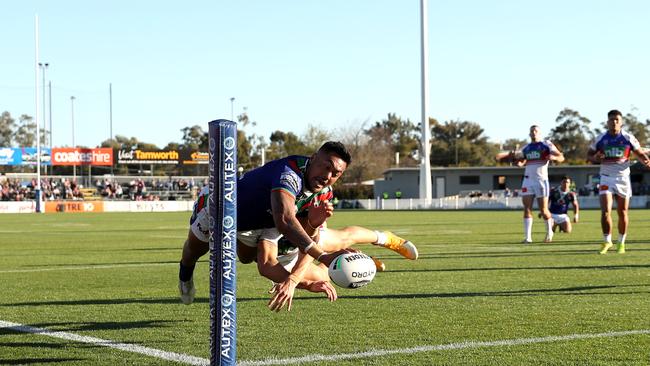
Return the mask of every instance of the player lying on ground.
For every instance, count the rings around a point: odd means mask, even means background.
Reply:
[[[343,252],[333,253],[324,252],[316,242],[318,234],[317,228],[325,221],[312,221],[307,228],[304,215],[311,206],[333,199],[332,185],[340,178],[351,162],[351,157],[344,145],[339,142],[328,141],[309,157],[295,155],[271,161],[263,166],[244,173],[237,181],[237,248],[239,252],[248,246],[255,247],[259,242],[261,237],[266,237],[268,231],[272,230],[286,237],[304,253],[327,265]],[[309,262],[301,261],[295,266],[277,289],[277,296],[285,299],[290,298]],[[193,216],[191,222],[199,225],[199,230],[207,234],[209,229],[209,221]],[[192,272],[181,263],[181,277],[188,278],[182,272]],[[310,285],[305,282],[303,286]],[[208,195],[206,190],[204,197]]]
[[[249,263],[255,260],[260,274],[277,283],[283,283],[297,263],[302,263],[306,270],[293,274],[298,284],[285,292],[293,294],[295,287],[315,292],[325,292],[331,301],[336,300],[336,292],[329,282],[326,265],[311,264],[314,258],[302,255],[296,246],[292,244],[274,229],[268,229],[258,234],[256,245],[252,247],[248,241],[237,250],[243,263]],[[341,230],[328,229],[324,222],[318,230],[318,245],[324,252],[337,252],[356,244],[370,243],[390,249],[409,259],[415,260],[418,256],[417,248],[411,243],[387,231],[381,232],[357,226],[347,227]],[[179,273],[179,291],[182,302],[190,305],[193,301],[196,290],[193,281],[193,273],[195,265],[199,258],[209,251],[208,236],[201,228],[207,226],[208,215],[206,205],[195,204],[188,237],[184,244]],[[311,208],[307,217],[310,222],[319,222],[330,216],[333,208],[329,201]],[[284,300],[281,293],[276,300],[275,296],[270,303],[271,310],[280,310],[278,306],[283,300],[290,305],[292,295]],[[384,270],[386,265],[374,258],[378,271]],[[200,197],[196,202],[201,202],[206,197]],[[202,195],[207,195],[207,190],[202,190]]]
[[[303,256],[295,245],[285,238],[268,230],[268,237],[262,237],[257,248],[249,247],[243,247],[250,253],[256,252],[258,269],[261,274],[276,283],[271,291],[274,295],[268,305],[271,310],[279,311],[286,302],[288,306],[286,309],[290,310],[294,288],[284,289],[285,283],[277,283],[277,279],[284,279],[290,271],[290,276],[296,276],[296,282],[304,281],[320,283],[329,281],[327,267],[324,263],[314,264],[308,256]],[[313,227],[309,222],[323,222],[318,230],[319,234],[317,242],[320,248],[326,252],[340,252],[355,244],[369,243],[390,249],[409,259],[414,260],[418,258],[417,248],[411,243],[389,232],[383,232],[373,231],[359,226],[349,227],[342,230],[327,229],[325,219],[332,215],[333,207],[329,202],[325,201],[319,205],[310,207],[306,223]],[[384,271],[385,265],[380,261],[373,258],[378,271]],[[295,271],[296,263],[303,264],[310,268],[299,271]]]

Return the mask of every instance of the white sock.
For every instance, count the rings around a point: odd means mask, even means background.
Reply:
[[[528,240],[532,240],[531,238],[532,230],[533,218],[524,218],[524,227],[525,239]]]
[[[612,239],[612,237],[611,233],[609,234],[603,234],[604,240],[607,243],[611,243]]]
[[[553,229],[552,231],[553,224],[553,220],[551,219],[547,219],[549,220],[545,220],[546,230],[546,237],[550,239],[553,237]]]
[[[624,244],[625,243],[626,235],[627,234],[621,234],[619,233],[618,243],[620,244]]]
[[[377,231],[373,231],[376,233],[377,237],[377,239],[375,243],[372,244],[383,246],[387,241],[387,235],[383,232]]]

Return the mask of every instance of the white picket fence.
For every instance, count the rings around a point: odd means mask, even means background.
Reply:
[[[452,196],[428,200],[408,198],[404,199],[384,199],[380,198],[372,199],[350,200],[342,200],[337,204],[337,208],[342,209],[395,210],[463,210],[467,209],[476,210],[495,210],[522,209],[523,205],[520,197],[495,197],[491,198],[483,197],[467,197]],[[581,209],[595,209],[600,208],[599,197],[595,196],[579,196],[578,201]],[[650,208],[650,203],[649,196],[633,196],[630,201],[630,208]]]
[[[452,196],[443,198],[427,200],[410,198],[402,199],[380,199],[340,200],[337,204],[336,209],[394,210],[500,210],[519,209],[523,208],[521,197],[466,197]],[[155,212],[192,211],[193,201],[103,201],[103,212]],[[35,206],[34,201],[24,201],[22,202],[0,202],[0,213],[27,213],[34,212]],[[580,197],[579,202],[581,209],[599,209],[599,197],[595,196]],[[637,209],[650,208],[650,196],[633,196],[630,201],[630,207]]]

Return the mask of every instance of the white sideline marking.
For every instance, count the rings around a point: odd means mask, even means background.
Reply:
[[[410,354],[424,352],[451,350],[485,347],[512,346],[528,344],[565,341],[596,338],[618,337],[631,335],[650,334],[650,329],[636,330],[616,332],[611,332],[591,334],[576,334],[561,336],[554,336],[493,341],[471,341],[439,345],[432,345],[398,349],[386,350],[374,350],[356,353],[325,355],[316,354],[308,356],[282,359],[272,358],[256,361],[242,361],[237,363],[238,366],[286,365],[322,361],[333,361],[374,357],[399,354]]]
[[[529,344],[555,342],[597,338],[619,337],[633,335],[650,334],[649,329],[615,332],[608,332],[592,334],[574,334],[562,336],[555,336],[489,341],[471,341],[439,345],[420,346],[408,348],[385,350],[374,350],[357,353],[326,355],[317,354],[306,356],[282,359],[272,358],[261,360],[243,361],[237,362],[237,366],[251,366],[284,365],[324,361],[332,361],[376,357],[399,354],[411,354],[424,352],[453,350],[486,347],[513,346]],[[187,364],[204,366],[210,364],[208,359],[150,348],[133,344],[120,343],[93,337],[83,336],[65,332],[53,331],[0,320],[0,328],[5,328],[21,332],[44,335],[56,338],[108,347],[125,351]]]
[[[0,328],[5,328],[26,333],[38,334],[70,341],[85,343],[112,348],[134,353],[137,353],[170,361],[178,362],[193,365],[209,365],[209,360],[188,355],[164,351],[133,344],[126,344],[97,338],[93,337],[83,336],[71,333],[55,331],[8,322],[0,320]]]
[[[76,266],[39,268],[29,269],[4,270],[0,270],[0,273],[13,273],[36,272],[54,271],[63,270],[77,270],[100,269],[108,269],[126,267],[133,267],[156,266],[160,266],[173,265],[178,266],[178,263],[174,262],[175,263],[157,263],[125,264],[102,265],[86,266]]]

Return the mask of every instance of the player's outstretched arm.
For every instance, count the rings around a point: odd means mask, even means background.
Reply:
[[[295,215],[295,196],[284,191],[273,191],[271,194],[271,208],[275,226],[280,233],[284,235],[287,239],[299,248],[303,253],[307,253],[317,259],[325,253],[316,245],[314,240],[305,230],[302,224]],[[313,236],[319,232],[315,229]]]
[[[565,159],[565,158],[563,154],[555,145],[551,143],[552,147],[550,151],[550,159],[558,163],[562,163]]]
[[[597,150],[589,149],[587,155],[587,160],[592,163],[596,164],[600,164],[604,158],[605,157],[603,152]]]
[[[514,151],[503,151],[505,152],[500,152],[495,156],[495,160],[498,162],[512,162],[514,159]]]
[[[304,286],[304,289],[309,290],[307,291],[318,293],[316,292],[321,292],[325,293],[331,303],[332,302],[337,300],[337,294],[336,290],[332,284],[328,281],[311,281],[309,284]],[[301,286],[303,286],[301,282]]]
[[[573,206],[574,208],[574,217],[573,221],[574,223],[578,223],[579,221],[579,205],[577,195],[574,194]]]
[[[328,201],[324,201],[316,205],[310,207],[307,214],[308,221],[307,223],[309,228],[320,227],[329,218],[333,215],[334,207],[332,203]]]
[[[309,280],[304,278],[306,272],[312,265],[313,258],[306,254],[300,253],[297,262],[290,273],[285,270],[277,261],[277,251],[271,243],[261,242],[258,254],[258,267],[261,274],[277,283],[273,287],[270,292],[273,295],[268,304],[269,309],[276,312],[281,310],[287,304],[287,311],[291,311],[293,298],[296,288],[305,289],[312,292],[323,292],[331,302],[337,300],[337,294],[334,288],[328,281],[320,280]]]
[[[634,150],[634,153],[638,159],[642,164],[648,168],[650,168],[650,158],[647,153],[645,149],[641,148]]]
[[[307,216],[298,218],[298,219],[306,233],[311,237],[314,242],[318,242],[319,238],[320,231],[320,227],[325,223],[327,219],[333,215],[334,206],[328,201],[325,201],[317,206],[313,206],[309,208]]]
[[[279,311],[287,304],[287,309],[290,310],[295,289],[300,281],[300,278],[287,272],[281,264],[277,260],[277,246],[269,242],[261,241],[258,245],[258,255],[257,259],[258,270],[261,275],[278,284],[274,288],[273,295],[268,305],[269,309],[273,311]],[[301,263],[297,263],[294,269],[300,264]]]

